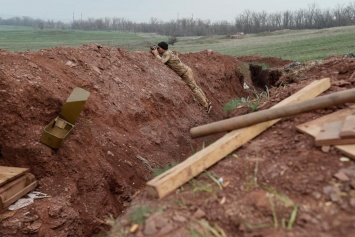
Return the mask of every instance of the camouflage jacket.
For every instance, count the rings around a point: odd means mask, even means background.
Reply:
[[[186,73],[189,68],[188,66],[181,62],[177,55],[175,55],[171,50],[167,50],[161,55],[157,55],[156,57],[158,58],[165,64],[170,68],[176,73],[180,76],[181,76]]]

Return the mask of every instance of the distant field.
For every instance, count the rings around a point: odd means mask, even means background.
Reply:
[[[122,32],[94,31],[63,30],[42,30],[29,27],[4,26],[0,24],[0,48],[15,52],[28,50],[32,51],[59,46],[79,46],[90,43],[97,43],[109,46],[117,46],[128,49],[142,48],[146,49],[156,41],[150,41],[152,37],[157,39],[155,40],[166,40],[166,37],[139,34]]]
[[[286,30],[274,32],[267,32],[260,34],[250,34],[241,39],[228,39],[224,36],[193,37],[179,38],[177,43],[170,48],[182,52],[196,52],[209,49],[225,54],[234,56],[253,55],[259,55],[265,57],[277,57],[297,61],[304,61],[322,59],[334,55],[341,55],[349,53],[355,53],[355,26],[351,26],[314,30]],[[104,45],[119,47],[129,50],[148,50],[148,46],[163,40],[167,40],[167,37],[153,34],[139,34],[123,32],[88,31],[60,30],[43,30],[26,27],[18,27],[0,26],[0,48],[12,51],[22,51],[31,50],[31,51],[58,46],[79,46],[85,44],[94,42]]]

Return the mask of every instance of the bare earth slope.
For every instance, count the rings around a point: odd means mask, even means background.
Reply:
[[[40,183],[36,190],[51,196],[20,210],[1,215],[0,236],[89,236],[98,232],[101,224],[98,220],[104,220],[110,216],[117,217],[127,207],[138,190],[142,189],[151,176],[149,166],[155,168],[174,162],[178,162],[191,155],[191,146],[194,147],[202,141],[189,139],[188,132],[191,127],[225,118],[222,105],[233,98],[247,96],[250,92],[243,90],[243,75],[237,70],[243,63],[235,58],[208,51],[181,55],[181,59],[193,69],[197,81],[215,106],[209,116],[193,97],[188,88],[181,79],[147,52],[128,52],[121,49],[91,44],[76,48],[61,47],[35,52],[11,53],[0,49],[0,166],[28,167]],[[58,152],[42,144],[39,140],[44,127],[57,116],[63,104],[75,87],[81,87],[91,93],[83,111],[73,130]]]
[[[290,236],[300,236],[304,237],[315,236],[343,236],[350,237],[355,236],[355,166],[353,161],[331,147],[315,147],[313,138],[296,130],[295,126],[352,105],[355,103],[344,104],[283,119],[260,135],[212,167],[208,171],[189,181],[173,193],[159,201],[148,196],[146,191],[142,191],[114,225],[108,236],[152,236],[159,237],[206,236],[251,236]],[[275,84],[280,86],[269,88],[270,98],[262,100],[258,109],[265,109],[286,98],[315,80],[327,77],[331,78],[331,88],[323,94],[354,88],[355,81],[355,59],[341,56],[290,67],[283,60],[253,56],[240,58],[246,62],[268,63],[274,68],[269,72],[269,78],[281,72],[282,76]],[[243,107],[232,112],[235,116],[248,112],[247,108]],[[222,188],[211,177],[224,179]],[[204,137],[205,141],[214,141],[209,137]],[[265,82],[267,78],[258,78]],[[260,75],[268,74],[263,71]]]

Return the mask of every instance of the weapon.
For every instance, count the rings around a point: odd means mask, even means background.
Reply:
[[[156,45],[152,45],[154,46],[150,46],[150,50],[152,51],[158,48],[158,46]]]

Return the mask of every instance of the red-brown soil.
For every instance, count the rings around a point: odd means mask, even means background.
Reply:
[[[332,86],[326,93],[353,87],[355,78],[350,79],[355,69],[355,59],[339,57],[330,58],[320,62],[311,62],[295,67],[289,67],[289,61],[271,58],[249,57],[237,58],[208,51],[179,55],[193,70],[197,81],[213,104],[213,111],[208,115],[193,97],[184,82],[168,68],[160,63],[149,52],[130,52],[117,48],[91,44],[76,48],[61,47],[35,52],[12,53],[7,51],[0,51],[0,108],[2,112],[0,122],[0,166],[29,167],[40,183],[36,190],[51,196],[37,201],[33,204],[13,212],[1,213],[0,236],[93,236],[110,227],[104,222],[110,218],[120,217],[109,233],[118,236],[190,236],[203,229],[199,223],[204,219],[214,228],[221,227],[228,236],[355,236],[355,175],[347,181],[341,181],[333,177],[340,169],[354,165],[352,161],[344,162],[339,161],[341,154],[335,150],[324,152],[314,146],[312,138],[296,131],[294,126],[348,106],[338,106],[284,119],[233,153],[240,157],[228,156],[209,170],[229,184],[222,190],[204,173],[161,201],[147,197],[144,189],[146,182],[152,178],[149,166],[155,169],[171,163],[183,161],[204,145],[214,142],[221,134],[192,140],[189,135],[189,128],[249,112],[247,108],[236,109],[227,115],[223,108],[225,103],[237,97],[253,96],[254,92],[250,89],[243,89],[244,82],[251,83],[259,90],[268,87],[270,98],[263,98],[258,109],[265,109],[289,96],[314,80],[326,77],[331,77]],[[54,150],[39,142],[44,127],[57,116],[64,102],[75,87],[81,87],[91,93],[83,111],[73,130],[59,150]],[[291,231],[282,228],[281,219],[289,220],[291,209],[275,199],[275,210],[278,220],[278,228],[274,228],[273,212],[262,184],[272,188],[299,205],[296,221]],[[251,77],[239,70],[244,64],[252,61],[271,62],[269,72],[262,72],[263,78]],[[126,234],[134,223],[130,214],[146,205],[152,210],[149,218],[141,223],[134,233]],[[212,188],[201,192],[195,189],[206,185]]]

